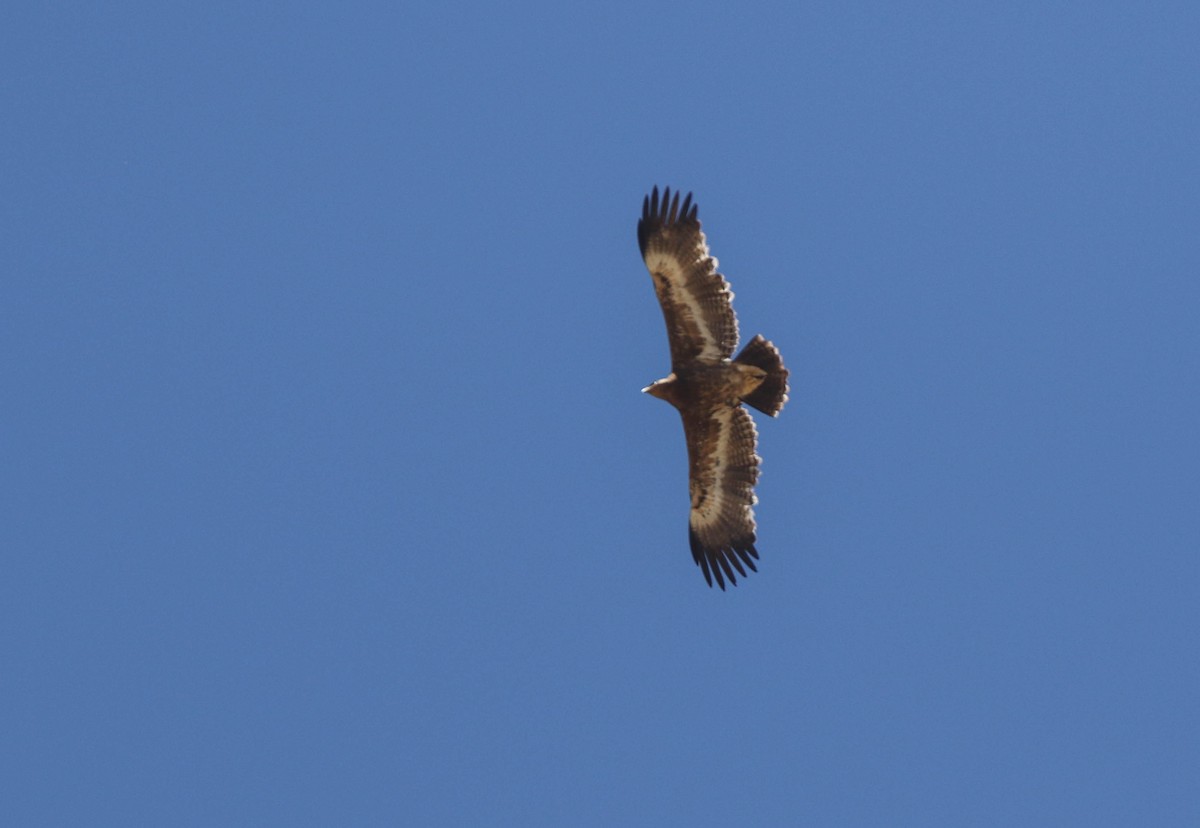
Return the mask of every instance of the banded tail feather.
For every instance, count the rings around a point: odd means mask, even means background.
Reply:
[[[778,349],[769,341],[757,334],[742,350],[733,361],[737,363],[754,366],[766,371],[767,375],[759,386],[741,401],[772,417],[778,414],[788,399],[788,371],[784,365]]]

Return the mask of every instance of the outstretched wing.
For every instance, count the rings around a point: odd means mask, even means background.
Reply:
[[[725,590],[725,578],[736,585],[735,571],[743,577],[747,574],[743,564],[752,571],[757,571],[754,561],[759,556],[755,547],[756,529],[752,508],[757,501],[753,489],[758,477],[759,458],[756,454],[756,431],[751,415],[740,405],[722,405],[706,410],[682,412],[689,459],[689,484],[692,502],[689,523],[689,537],[694,560],[701,568],[710,587],[715,579],[720,589]]]
[[[729,358],[736,348],[738,337],[737,321],[732,308],[733,295],[728,284],[717,270],[717,260],[710,255],[690,192],[680,206],[679,193],[664,189],[661,201],[657,187],[644,200],[642,217],[638,224],[638,241],[645,263],[653,278],[654,285],[666,322],[673,366],[698,358],[717,360]]]

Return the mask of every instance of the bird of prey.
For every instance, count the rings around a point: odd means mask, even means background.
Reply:
[[[639,248],[650,274],[666,322],[671,358],[671,373],[642,390],[673,405],[681,415],[688,453],[690,501],[689,537],[692,555],[711,588],[714,580],[724,591],[726,579],[736,585],[735,572],[746,578],[746,567],[757,572],[756,527],[752,507],[757,501],[754,491],[759,471],[755,425],[744,403],[774,418],[787,400],[789,374],[775,345],[757,335],[731,360],[738,342],[738,325],[732,306],[733,295],[708,248],[690,192],[680,205],[680,194],[665,188],[660,199],[657,185],[645,200],[637,229]]]

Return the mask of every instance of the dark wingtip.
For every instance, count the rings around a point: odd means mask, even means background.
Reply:
[[[754,562],[758,557],[758,553],[753,543],[743,545],[744,548],[736,548],[734,550],[742,561],[749,567],[751,571],[757,572],[757,568]]]
[[[701,567],[705,579],[710,589],[713,585],[712,575],[710,571],[707,557],[701,556],[696,559],[697,564]]]
[[[703,544],[694,529],[689,525],[689,542],[695,563],[700,567],[708,585],[712,587],[715,579],[716,585],[725,591],[725,579],[729,581],[730,585],[737,586],[737,579],[734,570],[744,578],[748,575],[743,564],[753,572],[758,571],[754,561],[759,558],[755,544],[756,538],[753,533],[745,537],[737,538],[720,547],[709,547]]]
[[[638,236],[639,248],[644,258],[650,237],[660,229],[679,223],[696,221],[698,207],[693,201],[693,195],[690,191],[680,204],[680,190],[673,191],[669,186],[662,189],[661,198],[658,186],[654,185],[650,194],[644,198],[642,216],[638,223]]]
[[[681,191],[673,190],[668,186],[663,188],[661,194],[656,184],[649,195],[644,197],[642,217],[643,221],[656,220],[665,225],[686,221],[695,220],[699,206],[694,201],[693,192],[688,192],[680,203]]]

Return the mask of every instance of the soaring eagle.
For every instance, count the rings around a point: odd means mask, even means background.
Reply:
[[[738,341],[738,325],[732,306],[733,293],[711,257],[690,192],[680,205],[680,196],[666,187],[660,200],[657,186],[644,200],[638,231],[639,246],[665,316],[671,355],[672,373],[642,390],[675,406],[681,414],[688,452],[691,503],[689,534],[692,555],[711,588],[714,578],[723,591],[726,579],[736,585],[735,571],[745,578],[746,568],[757,572],[756,527],[752,510],[760,460],[756,453],[756,428],[742,402],[772,417],[778,414],[787,400],[788,373],[774,344],[757,335],[731,360]]]

